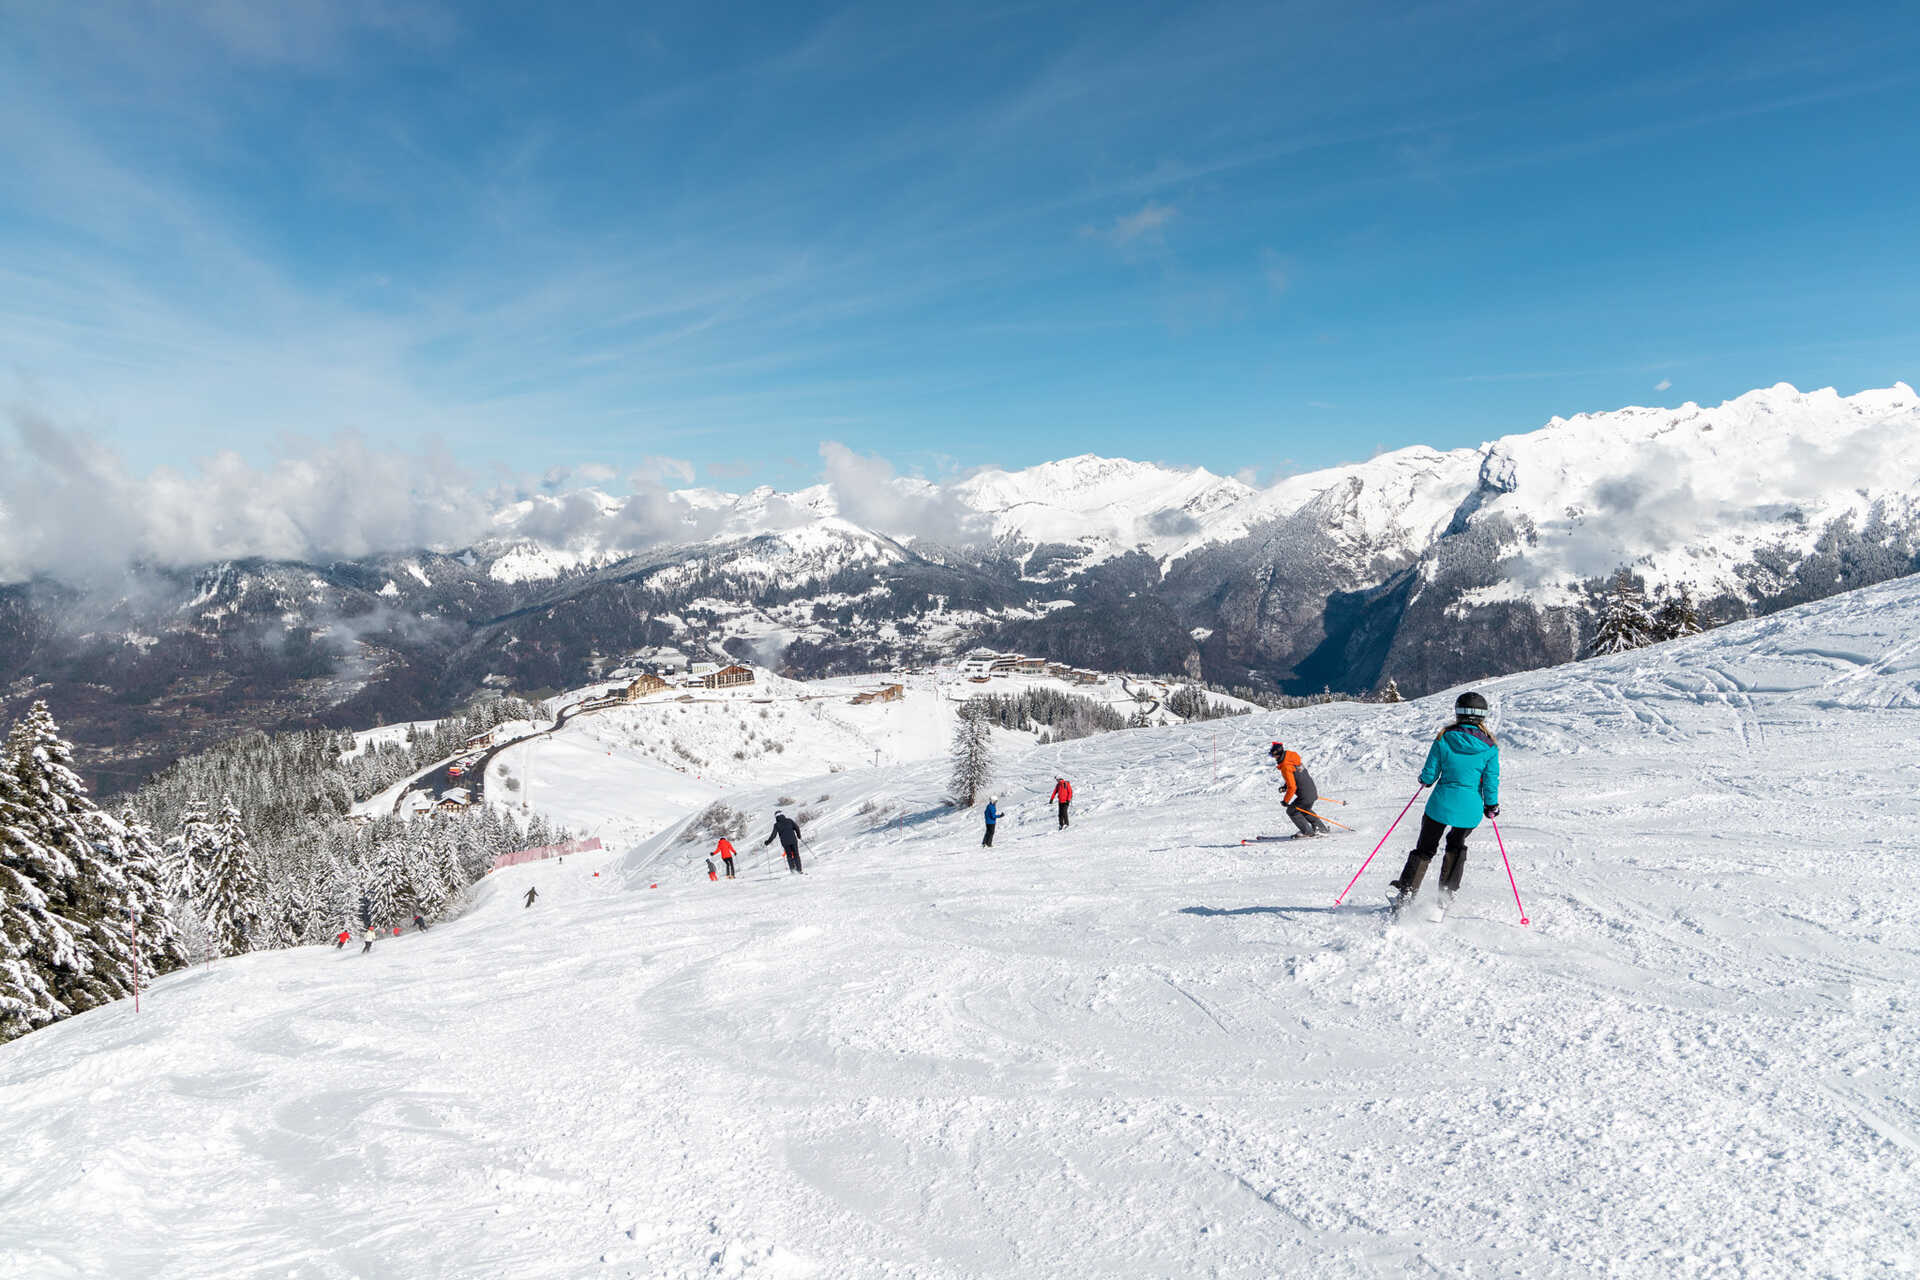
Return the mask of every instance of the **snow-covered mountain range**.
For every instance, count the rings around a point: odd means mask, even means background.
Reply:
[[[1368,690],[1393,677],[1408,692],[1574,658],[1590,636],[1595,592],[1623,568],[1655,593],[1685,589],[1719,621],[1766,611],[1920,569],[1920,397],[1905,383],[1848,396],[1780,384],[1712,407],[1633,408],[1561,419],[1469,449],[1412,448],[1259,486],[1200,470],[1090,455],[936,484],[858,465],[828,469],[828,483],[795,492],[652,489],[620,497],[588,490],[531,498],[499,512],[489,536],[466,548],[419,550],[324,565],[255,561],[135,573],[114,597],[43,581],[0,589],[0,684],[8,705],[39,693],[65,697],[62,719],[96,749],[201,720],[208,731],[315,718],[343,723],[433,715],[480,687],[562,688],[587,681],[634,652],[737,654],[812,675],[923,661],[982,641],[1103,669],[1177,673],[1293,691]]]

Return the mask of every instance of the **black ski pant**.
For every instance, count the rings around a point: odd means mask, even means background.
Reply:
[[[984,847],[991,847],[993,844],[995,828],[995,823],[985,823],[985,833],[982,845]]]
[[[1069,826],[1069,807],[1070,801],[1063,800],[1058,802],[1058,828],[1065,828]]]
[[[735,878],[735,864],[733,858],[723,858],[723,862],[726,878]]]
[[[797,848],[788,848],[783,846],[783,848],[790,873],[803,873],[801,856]]]
[[[1306,788],[1298,788],[1293,802],[1286,805],[1286,812],[1302,836],[1328,833],[1331,829],[1311,812],[1318,803],[1317,791]]]
[[[1458,892],[1462,882],[1467,851],[1467,839],[1473,828],[1450,827],[1423,814],[1420,833],[1415,847],[1409,854],[1400,879],[1394,884],[1410,895],[1417,892],[1430,862],[1439,850],[1443,834],[1446,839],[1446,853],[1442,870],[1442,886],[1450,892]]]
[[[367,954],[371,949],[372,944],[371,940],[367,940],[364,944],[362,954]]]

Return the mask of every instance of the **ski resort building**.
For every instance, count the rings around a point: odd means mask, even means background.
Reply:
[[[745,665],[735,664],[712,672],[705,677],[705,687],[713,689],[745,686],[753,684],[755,680],[754,672]]]
[[[633,679],[624,692],[627,701],[634,701],[651,694],[667,690],[672,687],[666,680],[652,673],[644,673]]]
[[[903,685],[895,683],[887,685],[880,689],[857,694],[851,700],[852,705],[868,705],[899,701],[904,695]]]

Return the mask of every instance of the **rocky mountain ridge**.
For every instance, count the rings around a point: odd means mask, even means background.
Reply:
[[[1409,448],[1260,487],[1209,472],[1085,455],[1018,471],[984,470],[947,486],[900,478],[732,494],[709,489],[544,495],[499,513],[492,535],[469,547],[319,564],[239,560],[192,569],[134,568],[112,590],[41,580],[0,588],[0,694],[9,713],[33,695],[53,698],[106,789],[132,785],[149,767],[204,740],[248,728],[301,723],[360,724],[438,715],[484,687],[534,691],[583,683],[639,651],[745,656],[810,675],[925,661],[983,641],[1103,669],[1178,673],[1293,692],[1372,689],[1391,676],[1409,693],[1576,657],[1586,641],[1594,591],[1623,567],[1654,590],[1685,588],[1719,619],[1766,611],[1920,569],[1920,396],[1899,385],[1848,397],[1776,385],[1721,404],[1579,415],[1469,449]]]

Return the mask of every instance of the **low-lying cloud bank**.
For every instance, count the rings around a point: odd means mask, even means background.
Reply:
[[[265,467],[227,451],[188,465],[135,474],[113,448],[34,409],[15,408],[0,433],[0,583],[44,575],[75,582],[118,576],[131,564],[179,568],[248,557],[314,562],[420,550],[455,551],[495,538],[525,538],[549,547],[621,554],[748,530],[725,495],[669,489],[695,479],[692,463],[653,456],[627,478],[625,496],[567,484],[603,484],[617,473],[595,463],[540,477],[483,482],[437,445],[402,454],[347,431],[325,442],[293,441]],[[760,495],[752,507],[751,532],[794,527],[835,509],[856,523],[894,536],[954,543],[971,537],[970,512],[938,485],[898,476],[890,463],[829,442],[821,446],[826,502],[810,505],[782,495]]]

